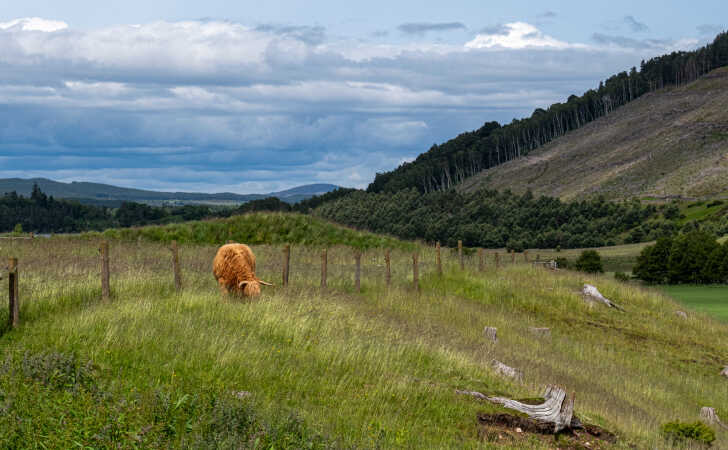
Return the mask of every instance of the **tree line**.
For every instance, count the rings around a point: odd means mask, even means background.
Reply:
[[[642,251],[633,270],[633,275],[638,278],[649,283],[660,284],[666,283],[675,284],[689,283],[694,284],[728,283],[728,242],[721,245],[717,241],[714,235],[705,231],[696,230],[673,237],[665,237],[657,240],[656,244],[645,247]]]
[[[630,231],[651,223],[649,233],[641,235],[643,239],[654,237],[662,232],[665,219],[660,209],[651,205],[642,205],[638,200],[619,203],[606,201],[603,197],[573,202],[564,202],[556,198],[542,196],[537,198],[530,192],[520,195],[507,191],[482,190],[474,193],[462,193],[455,190],[439,191],[422,194],[415,189],[405,189],[393,194],[357,191],[320,205],[313,214],[332,221],[368,231],[393,235],[403,239],[418,239],[430,242],[440,241],[444,245],[454,247],[459,239],[468,247],[500,248],[505,247],[518,251],[528,248],[569,248],[596,247],[623,243],[631,237]],[[666,234],[671,233],[672,227],[667,227]]]
[[[565,103],[555,103],[545,110],[538,107],[529,118],[515,119],[509,124],[501,126],[498,122],[488,122],[475,131],[464,133],[440,145],[434,145],[411,162],[404,163],[394,170],[378,174],[368,188],[368,192],[394,192],[407,188],[414,188],[423,193],[448,189],[460,183],[465,179],[481,171],[520,157],[569,132],[610,113],[619,107],[636,99],[649,92],[669,86],[679,86],[693,81],[714,69],[728,65],[728,32],[723,32],[716,37],[712,43],[693,51],[674,52],[642,62],[639,70],[635,67],[612,76],[600,83],[599,88],[589,90],[581,96],[571,95]]]

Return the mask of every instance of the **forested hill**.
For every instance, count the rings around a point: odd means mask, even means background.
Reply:
[[[536,109],[531,116],[502,126],[496,122],[487,122],[480,129],[462,134],[443,144],[434,146],[410,163],[404,163],[393,171],[378,174],[368,188],[368,192],[394,192],[407,188],[415,188],[421,192],[428,192],[450,188],[461,183],[466,179],[484,170],[522,157],[571,131],[582,127],[649,93],[672,86],[681,86],[694,81],[715,69],[728,65],[728,31],[718,35],[711,44],[691,52],[675,52],[642,62],[640,69],[633,67],[630,71],[616,74],[581,96],[571,95],[566,102],[553,104],[547,109]]]

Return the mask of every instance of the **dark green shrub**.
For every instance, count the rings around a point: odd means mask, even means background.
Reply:
[[[604,271],[600,255],[594,250],[584,250],[576,261],[574,266],[577,270],[589,273],[603,273]]]
[[[665,438],[674,442],[684,442],[690,440],[699,442],[708,446],[712,445],[712,442],[716,440],[715,432],[705,424],[699,421],[694,423],[672,422],[661,425],[661,431]]]
[[[555,260],[558,268],[564,269],[568,269],[570,267],[570,263],[567,258],[563,257],[557,257]]]
[[[626,282],[630,280],[630,278],[626,273],[622,272],[615,272],[614,274],[614,278],[617,280],[622,282]]]
[[[671,238],[662,238],[657,240],[656,244],[644,248],[641,252],[637,259],[637,263],[633,270],[633,274],[638,278],[649,283],[662,283],[666,281],[668,276],[668,263],[673,242]]]

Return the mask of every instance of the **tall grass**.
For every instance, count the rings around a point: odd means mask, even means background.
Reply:
[[[0,255],[20,257],[21,327],[0,337],[0,347],[7,358],[0,373],[0,437],[39,447],[69,448],[74,446],[207,447],[252,446],[255,440],[275,446],[321,446],[371,448],[487,448],[492,445],[479,438],[476,412],[504,411],[498,407],[453,394],[457,387],[520,398],[537,396],[545,384],[559,384],[576,393],[576,415],[620,434],[619,447],[668,447],[659,435],[659,424],[673,420],[695,421],[701,406],[714,406],[720,416],[728,417],[728,386],[717,374],[728,359],[728,326],[696,313],[685,320],[674,315],[678,306],[661,294],[601,277],[561,271],[556,273],[518,263],[477,273],[477,257],[467,257],[468,271],[460,271],[453,253],[444,252],[445,274],[435,275],[433,250],[419,247],[421,266],[420,292],[411,288],[411,251],[392,252],[393,286],[385,288],[382,250],[364,252],[361,294],[354,291],[354,252],[348,247],[329,248],[329,289],[321,292],[318,248],[293,246],[290,286],[268,288],[254,301],[220,297],[210,266],[217,246],[181,246],[184,293],[174,292],[170,253],[165,244],[124,240],[111,242],[112,301],[100,302],[99,261],[94,240],[54,239],[4,243]],[[93,361],[92,384],[50,383],[33,376],[32,362],[48,354],[71,355],[80,363]],[[260,278],[280,283],[281,246],[254,245]],[[597,285],[606,296],[625,306],[626,313],[585,303],[577,292],[585,281]],[[488,367],[493,358],[525,371],[523,383],[503,379]],[[484,326],[497,326],[499,339],[495,345],[481,336]],[[528,327],[551,327],[551,339],[535,338]],[[540,449],[542,441],[525,439],[514,445]],[[728,438],[722,433],[715,446],[728,446]],[[241,401],[233,392],[251,392]],[[223,427],[226,422],[241,425],[233,429]]]

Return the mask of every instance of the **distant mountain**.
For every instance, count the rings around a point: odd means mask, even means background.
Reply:
[[[331,184],[312,184],[295,187],[287,190],[263,194],[248,194],[244,195],[227,192],[217,193],[162,192],[121,187],[99,183],[79,182],[64,183],[42,178],[22,179],[18,178],[0,179],[0,194],[13,191],[25,196],[30,195],[34,184],[38,185],[43,192],[57,198],[74,199],[82,203],[93,204],[102,204],[114,206],[124,201],[131,201],[155,205],[170,204],[174,205],[191,204],[209,204],[232,205],[244,203],[253,200],[269,197],[277,197],[283,201],[293,203],[334,190],[339,187]]]

